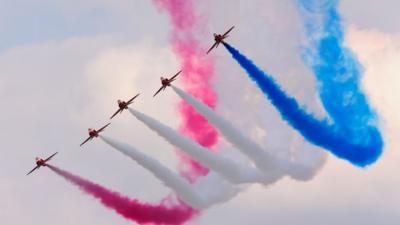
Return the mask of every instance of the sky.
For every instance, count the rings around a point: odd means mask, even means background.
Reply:
[[[167,16],[147,0],[80,0],[39,0],[34,2],[21,0],[0,0],[0,100],[3,105],[0,136],[3,145],[0,150],[3,161],[0,172],[0,218],[4,223],[21,225],[52,224],[66,225],[79,224],[132,224],[44,168],[31,176],[24,176],[34,165],[34,158],[60,152],[54,159],[54,164],[132,197],[148,202],[157,202],[171,191],[147,171],[98,140],[93,141],[82,148],[78,146],[86,136],[88,127],[100,128],[114,111],[117,98],[128,98],[140,92],[140,100],[135,103],[135,108],[173,127],[179,127],[180,119],[175,106],[179,99],[172,91],[167,91],[154,100],[151,93],[158,88],[160,76],[173,73],[180,67],[169,43],[171,26]],[[295,151],[299,160],[315,162],[316,177],[306,182],[285,178],[271,186],[253,185],[228,202],[210,208],[188,224],[273,224],[278,225],[297,224],[301,225],[334,224],[353,225],[398,224],[400,203],[400,178],[395,173],[400,167],[397,160],[400,156],[398,144],[400,98],[396,91],[400,89],[400,16],[397,12],[400,2],[393,0],[354,0],[341,2],[340,8],[346,30],[346,45],[353,50],[363,65],[365,72],[361,82],[372,106],[376,109],[385,142],[384,154],[376,164],[364,169],[357,168],[307,143],[285,123],[261,93],[221,46],[210,55],[216,60],[216,73],[213,84],[218,95],[217,111],[264,147],[279,154]],[[319,100],[314,77],[301,59],[301,45],[305,42],[301,20],[293,0],[231,0],[229,4],[222,0],[199,1],[198,10],[208,18],[210,37],[203,42],[212,45],[211,33],[223,31],[232,25],[237,25],[228,41],[250,56],[260,67],[269,71],[286,90],[297,98],[309,110],[319,115],[323,113]],[[179,163],[172,146],[152,132],[128,113],[123,113],[107,130],[107,135],[130,143],[176,171]],[[222,140],[218,148],[228,149],[226,142]]]

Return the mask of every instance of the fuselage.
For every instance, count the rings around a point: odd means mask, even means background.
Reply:
[[[88,131],[90,137],[98,137],[98,132],[94,129],[89,128]]]
[[[36,165],[39,166],[45,166],[46,164],[45,165],[45,160],[44,160],[40,158],[36,158]]]
[[[161,78],[161,82],[163,86],[170,86],[170,82],[168,78]]]
[[[118,105],[120,109],[127,109],[128,108],[128,104],[124,101],[118,100]]]
[[[224,37],[222,35],[218,34],[214,34],[214,36],[215,42],[220,43],[223,41]]]

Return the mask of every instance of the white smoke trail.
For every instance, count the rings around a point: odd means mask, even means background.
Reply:
[[[264,183],[266,182],[271,183],[270,178],[266,177],[262,172],[248,165],[243,165],[221,156],[214,153],[188,138],[180,134],[171,128],[148,116],[129,107],[129,110],[135,117],[170,143],[188,154],[200,163],[223,176],[230,182],[235,184],[250,183],[260,182]]]
[[[219,115],[202,102],[198,101],[195,97],[172,85],[171,86],[175,93],[193,107],[196,111],[202,115],[232,144],[251,160],[253,161],[257,168],[265,172],[265,175],[270,177],[273,183],[273,178],[278,179],[286,174],[288,174],[297,179],[304,180],[310,177],[314,170],[306,166],[291,162],[285,159],[280,159],[261,148],[259,145],[246,136],[238,129],[234,127],[231,123],[221,116]]]
[[[259,145],[254,142],[249,138],[244,136],[242,132],[237,129],[229,122],[212,110],[202,102],[198,101],[195,97],[172,85],[172,89],[184,100],[188,103],[198,112],[206,118],[214,127],[218,129],[223,136],[231,143],[236,147],[245,155],[253,161],[258,168],[264,171],[274,171],[278,170],[277,160],[269,153],[263,150]]]
[[[215,175],[204,177],[195,184],[191,184],[155,159],[142,153],[134,147],[105,136],[99,135],[100,138],[106,143],[126,156],[127,156],[152,173],[156,177],[163,182],[166,186],[170,188],[185,202],[195,208],[200,209],[205,209],[215,204],[227,201],[239,192],[239,188],[234,187],[220,179]],[[202,190],[205,186],[210,187],[209,184],[216,188],[211,191]]]
[[[127,156],[135,161],[140,165],[150,171],[153,175],[159,179],[168,187],[174,190],[178,196],[179,196],[186,202],[194,207],[198,208],[202,208],[204,206],[203,199],[197,193],[193,192],[191,188],[189,183],[181,177],[177,175],[156,160],[142,153],[133,147],[104,136],[100,135],[100,137],[103,141],[123,154]]]

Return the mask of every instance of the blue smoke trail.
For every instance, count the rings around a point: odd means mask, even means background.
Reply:
[[[373,110],[369,107],[366,97],[360,90],[359,83],[362,72],[361,66],[352,52],[343,46],[344,32],[342,26],[340,17],[337,9],[339,0],[298,0],[300,11],[303,18],[309,44],[304,50],[304,59],[313,71],[319,81],[320,95],[324,107],[336,124],[344,128],[357,129],[362,128],[366,124],[373,122],[374,116]]]
[[[288,96],[269,74],[267,74],[257,67],[252,61],[247,58],[237,50],[225,42],[224,45],[234,58],[248,74],[252,80],[256,82],[259,87],[281,114],[282,118],[301,133],[305,139],[312,143],[328,150],[339,158],[345,159],[357,166],[363,167],[371,164],[377,160],[381,154],[383,146],[383,142],[380,132],[376,127],[369,123],[364,124],[357,127],[345,127],[345,124],[334,124],[327,119],[323,120],[319,120],[301,108],[297,101],[292,97]],[[349,114],[350,117],[354,115]]]

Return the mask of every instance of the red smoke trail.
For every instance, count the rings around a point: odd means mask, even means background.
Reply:
[[[158,205],[153,205],[142,203],[137,200],[123,196],[117,192],[112,191],[90,181],[84,179],[54,166],[48,165],[51,170],[77,186],[86,193],[91,195],[100,201],[105,206],[113,210],[127,219],[132,220],[140,224],[150,224],[148,223],[158,224],[181,225],[186,221],[194,217],[197,213],[195,210],[181,202],[180,205],[168,207],[165,201]]]
[[[172,31],[171,44],[175,53],[181,62],[183,72],[182,79],[186,91],[205,103],[212,108],[216,107],[217,97],[210,82],[214,74],[214,60],[210,57],[206,57],[206,48],[199,43],[198,37],[204,36],[202,32],[207,30],[205,18],[198,16],[194,9],[194,4],[199,4],[194,0],[153,0],[160,8],[167,11],[171,19],[173,27]],[[205,147],[213,149],[218,141],[218,133],[213,127],[186,102],[182,101],[179,104],[179,110],[183,119],[181,127],[181,131]],[[191,180],[208,173],[208,169],[203,167],[189,157],[184,155],[180,155],[184,164],[188,168],[183,168],[182,173]]]

